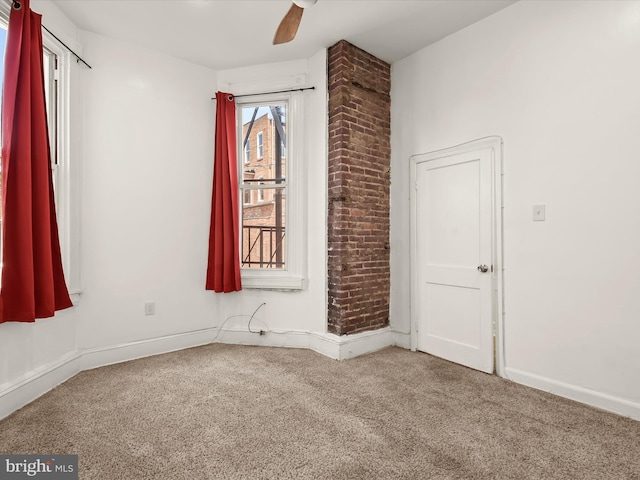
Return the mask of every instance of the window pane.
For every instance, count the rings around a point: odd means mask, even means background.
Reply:
[[[263,132],[259,132],[257,136],[257,153],[258,159],[262,159],[264,155],[263,144]]]
[[[284,188],[259,188],[257,192],[258,197],[262,199],[260,203],[252,205],[244,205],[242,217],[242,268],[276,268],[281,269],[286,268],[286,196]]]
[[[57,82],[55,73],[57,66],[57,56],[52,52],[45,48],[43,49],[43,65],[46,109],[49,138],[51,150],[51,161],[54,168],[58,163],[57,153],[58,133],[57,115],[58,101],[58,97]]]
[[[241,182],[246,185],[255,185],[261,183],[273,185],[284,185],[286,173],[286,160],[284,155],[286,144],[286,104],[276,103],[272,105],[246,106],[239,108],[242,120],[242,147],[244,162],[242,166]]]
[[[286,175],[287,167],[284,151],[287,144],[286,131],[286,102],[279,102],[238,106],[241,117],[241,150],[244,154],[241,162],[240,189],[244,200],[242,214],[242,267],[254,269],[287,269],[286,232]]]

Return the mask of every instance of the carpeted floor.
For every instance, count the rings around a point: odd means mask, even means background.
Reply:
[[[117,480],[273,479],[640,479],[640,422],[600,411],[423,354],[392,348],[344,362],[334,361],[310,351],[215,344],[83,372],[0,423],[0,453],[79,454],[80,479]]]

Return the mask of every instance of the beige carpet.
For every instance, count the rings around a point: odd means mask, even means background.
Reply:
[[[393,348],[340,363],[310,351],[215,344],[83,372],[0,423],[0,453],[79,454],[80,479],[190,479],[640,479],[640,422],[603,412],[426,355]]]

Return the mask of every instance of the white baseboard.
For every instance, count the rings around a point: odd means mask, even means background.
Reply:
[[[62,358],[39,367],[26,374],[21,378],[8,384],[0,385],[0,419],[4,418],[41,396],[72,377],[82,370],[80,364],[81,355],[75,351]]]
[[[216,343],[299,348],[310,349],[333,359],[343,360],[379,350],[396,344],[394,341],[395,333],[387,327],[357,334],[340,336],[328,333],[318,333],[302,331],[273,332],[268,331],[263,335],[242,330],[222,330],[215,340]]]
[[[161,354],[207,344],[211,342],[215,335],[216,328],[205,329],[142,340],[107,346],[87,349],[81,351],[81,370],[86,370],[112,364],[119,363],[149,356]]]
[[[284,332],[268,331],[263,335],[245,330],[222,330],[218,333],[216,328],[212,328],[101,347],[97,347],[73,352],[58,360],[35,369],[16,381],[0,386],[0,419],[4,418],[72,377],[81,371],[108,365],[211,343],[300,348],[310,349],[336,360],[344,360],[375,351],[394,345],[404,346],[407,342],[403,335],[393,331],[388,327],[358,334],[341,336],[300,331],[288,331]]]
[[[404,349],[411,350],[411,337],[410,333],[406,333],[397,331],[392,332],[393,337],[394,345]]]
[[[272,331],[265,331],[264,335],[261,335],[257,332],[250,332],[246,329],[223,329],[215,338],[214,343],[219,343],[239,345],[264,346],[273,347],[302,348],[309,348],[309,333],[305,331],[288,331],[284,332]]]
[[[390,327],[374,330],[351,335],[346,335],[340,336],[329,333],[322,334],[312,333],[310,335],[308,348],[331,358],[338,360],[345,360],[376,351],[391,346],[395,345],[393,332]]]
[[[573,385],[509,367],[505,367],[505,372],[508,379],[518,383],[598,408],[637,420],[640,420],[640,403],[635,402],[593,390]]]

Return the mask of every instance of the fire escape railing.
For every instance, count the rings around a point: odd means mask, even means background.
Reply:
[[[285,231],[284,227],[267,226],[243,226],[243,244],[248,246],[248,252],[243,256],[242,267],[277,268],[284,268],[285,264],[284,260],[276,260],[279,258],[283,258],[282,251],[285,235]]]

